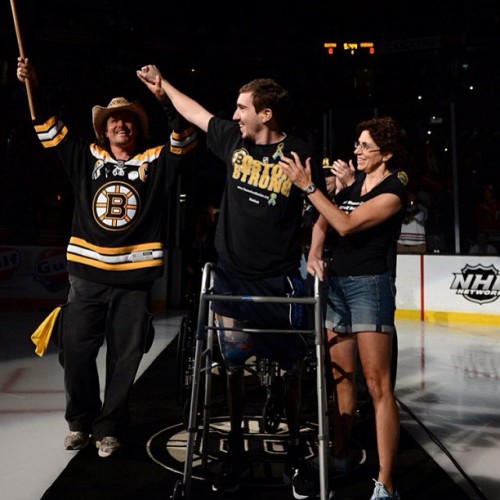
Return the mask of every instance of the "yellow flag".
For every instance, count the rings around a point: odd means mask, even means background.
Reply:
[[[35,332],[31,335],[31,339],[35,346],[35,353],[41,357],[44,353],[47,348],[52,332],[54,326],[59,313],[61,309],[61,306],[57,306],[43,321],[39,326]]]

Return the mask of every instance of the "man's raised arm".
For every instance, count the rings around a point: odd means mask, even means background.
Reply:
[[[177,110],[186,120],[205,132],[208,130],[208,124],[210,120],[214,115],[208,111],[196,101],[181,92],[163,78],[158,68],[154,65],[146,65],[136,72],[138,77],[153,93],[157,94],[157,85],[160,84],[162,88]]]

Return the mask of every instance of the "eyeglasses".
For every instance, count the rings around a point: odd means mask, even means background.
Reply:
[[[354,148],[355,150],[359,148],[361,148],[361,149],[363,153],[374,152],[380,151],[380,148],[373,148],[366,143],[364,142],[355,141],[354,144]]]

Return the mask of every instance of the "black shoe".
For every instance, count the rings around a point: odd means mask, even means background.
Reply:
[[[216,492],[225,492],[232,493],[237,491],[240,487],[240,480],[249,476],[250,470],[249,463],[245,457],[240,457],[228,456],[227,460],[223,462],[221,467],[214,480],[212,486],[212,490]]]
[[[319,471],[310,460],[302,464],[295,473],[292,482],[293,497],[297,500],[306,500],[319,498],[320,494],[319,475]]]
[[[216,492],[226,492],[230,493],[235,492],[240,488],[240,480],[249,476],[250,470],[249,464],[245,454],[244,445],[244,438],[242,430],[231,430],[228,435],[227,443],[228,447],[228,454],[214,480],[212,486],[212,490]]]
[[[362,449],[350,449],[348,455],[345,457],[331,457],[330,461],[331,467],[329,467],[329,473],[330,477],[337,477],[352,473],[354,471],[365,463],[367,457],[366,450]]]
[[[367,455],[366,450],[362,449],[350,449],[348,455],[345,457],[336,457],[328,450],[328,467],[327,472],[330,479],[341,477],[351,473],[361,466],[366,463]],[[319,472],[319,457],[317,454],[311,461],[311,467],[315,468]]]
[[[286,456],[284,464],[283,475],[283,482],[287,485],[291,485],[294,476],[296,471],[302,466],[306,459],[306,450],[304,446],[300,445],[293,445],[289,447]]]

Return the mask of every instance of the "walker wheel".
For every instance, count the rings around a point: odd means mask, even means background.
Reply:
[[[171,497],[170,496],[171,500],[180,500],[185,498],[185,492],[184,483],[179,478],[175,484],[173,493]]]
[[[274,433],[278,430],[280,422],[281,422],[283,409],[280,403],[279,398],[271,397],[266,400],[263,410],[260,425],[260,431],[268,433]]]

